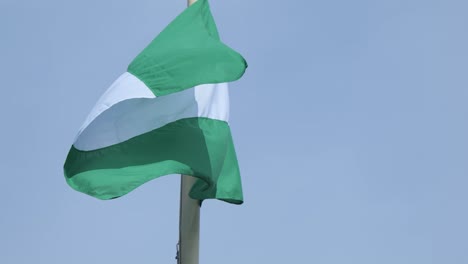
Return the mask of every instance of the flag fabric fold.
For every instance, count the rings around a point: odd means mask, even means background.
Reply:
[[[131,63],[128,68],[128,72],[136,76],[145,83],[156,96],[160,96],[179,91],[201,84],[227,82],[239,79],[243,74],[246,68],[246,63],[242,56],[221,42],[215,23],[209,8],[208,2],[205,0],[196,2],[182,13],[163,30]]]
[[[199,178],[188,195],[197,200],[216,199],[240,205],[243,201],[241,180],[236,155],[228,121],[229,113],[228,82],[239,79],[244,73],[247,65],[242,56],[221,42],[207,0],[199,0],[183,12],[162,31],[131,63],[125,73],[120,76],[100,98],[80,129],[65,161],[64,172],[67,183],[76,190],[100,199],[111,199],[123,196],[146,182],[167,174],[180,174],[189,175]]]

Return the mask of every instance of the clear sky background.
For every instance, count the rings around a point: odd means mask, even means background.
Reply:
[[[468,2],[464,0],[320,1],[230,1],[212,0],[211,6],[223,40],[244,55],[250,65],[244,77],[231,85],[231,125],[243,177],[245,204],[238,206],[210,200],[202,207],[201,264],[226,264],[254,263],[373,264],[427,264],[468,263],[468,15]],[[116,200],[101,201],[77,192],[66,185],[62,172],[63,163],[78,129],[100,95],[126,68],[129,63],[185,6],[184,0],[43,1],[21,0],[0,0],[0,128],[0,264],[175,263],[175,247],[178,237],[179,176],[174,175],[157,179]]]

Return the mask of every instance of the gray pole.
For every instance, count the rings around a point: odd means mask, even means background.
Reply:
[[[179,233],[178,254],[177,259],[179,264],[199,264],[199,242],[200,220],[200,201],[189,198],[189,192],[196,180],[196,178],[185,175],[181,175],[180,209],[179,222]],[[195,2],[197,0],[187,0],[188,7]]]
[[[181,179],[181,188],[180,209],[179,232],[179,245],[178,264],[199,264],[199,241],[200,219],[200,204],[198,200],[191,199],[188,194],[196,179],[196,178],[182,174]]]

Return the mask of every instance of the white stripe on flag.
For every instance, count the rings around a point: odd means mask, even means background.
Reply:
[[[98,101],[80,130],[74,144],[75,148],[85,151],[94,150],[117,144],[137,136],[151,131],[180,119],[195,117],[204,117],[228,122],[229,114],[229,100],[227,83],[215,84],[204,84],[176,93],[156,98],[146,85],[134,76],[127,72],[118,78]]]

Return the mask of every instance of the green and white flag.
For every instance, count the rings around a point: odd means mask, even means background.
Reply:
[[[98,101],[81,128],[65,161],[64,170],[66,181],[74,189],[100,199],[110,199],[122,196],[148,181],[169,174],[180,174],[191,175],[198,178],[190,193],[191,198],[201,200],[214,198],[237,204],[243,203],[241,182],[238,165],[228,121],[229,113],[228,82],[239,79],[243,74],[247,66],[242,56],[221,42],[207,0],[200,0],[188,8],[166,27],[130,64],[127,71],[118,78]]]

